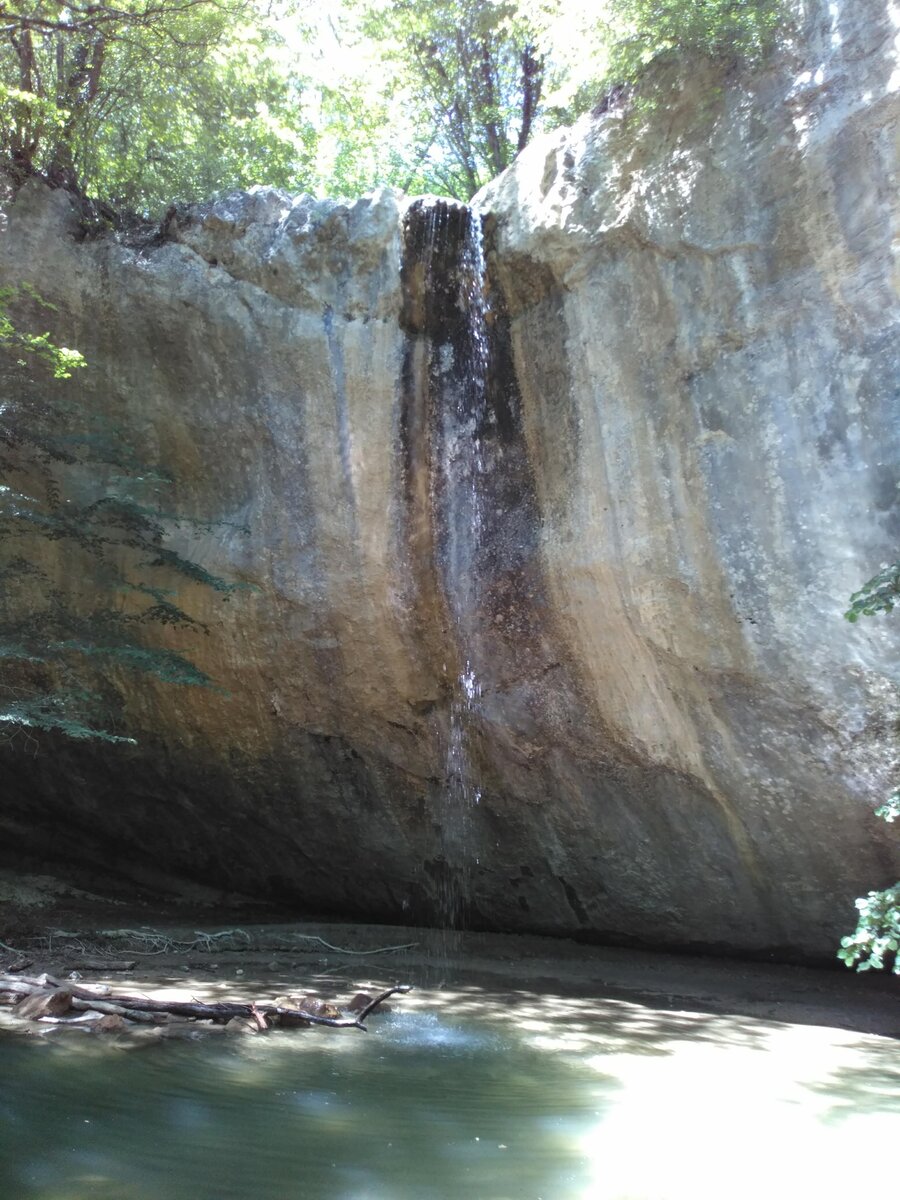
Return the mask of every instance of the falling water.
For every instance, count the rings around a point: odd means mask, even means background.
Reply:
[[[403,424],[409,461],[428,471],[429,491],[427,515],[419,510],[430,530],[437,592],[445,607],[450,652],[443,671],[449,680],[444,772],[440,795],[435,798],[435,819],[440,831],[434,860],[429,865],[436,902],[435,923],[445,931],[463,928],[470,921],[473,871],[479,864],[478,807],[482,797],[477,751],[485,651],[483,642],[486,541],[484,501],[485,437],[492,420],[488,398],[491,361],[481,217],[471,209],[442,199],[416,200],[405,215],[404,300],[403,323],[410,337],[405,377],[408,381]]]
[[[482,688],[468,659],[451,698],[449,713],[449,726],[442,808],[441,851],[447,869],[441,890],[439,918],[443,927],[457,931],[465,926],[470,893],[472,868],[480,863],[474,843],[472,823],[473,812],[481,799],[472,753],[473,729]]]
[[[479,559],[483,546],[484,523],[482,478],[485,470],[483,439],[488,413],[487,395],[490,354],[481,216],[467,207],[456,210],[462,222],[457,263],[459,326],[444,366],[442,425],[443,471],[447,522],[445,593],[449,599],[456,643],[462,663],[451,692],[442,817],[442,856],[446,866],[440,916],[443,927],[456,930],[465,926],[471,895],[472,871],[480,863],[472,819],[482,796],[475,759],[475,736],[481,691],[479,663],[482,598]]]

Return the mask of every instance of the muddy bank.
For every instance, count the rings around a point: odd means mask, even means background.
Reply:
[[[7,903],[0,912],[0,970],[26,962],[29,974],[42,973],[148,993],[185,989],[202,1001],[300,989],[327,997],[400,982],[413,984],[420,996],[483,986],[496,992],[508,990],[513,1005],[517,991],[631,1001],[658,1009],[739,1015],[772,1021],[829,1026],[900,1038],[900,981],[890,976],[860,976],[843,970],[744,962],[732,959],[680,956],[627,949],[587,946],[564,940],[319,921],[261,921],[251,910],[105,904],[83,894],[63,896],[56,892],[49,906],[24,909]],[[126,970],[110,969],[123,962],[134,963]]]

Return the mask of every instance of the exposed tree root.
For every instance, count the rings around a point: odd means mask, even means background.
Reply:
[[[245,930],[236,927],[212,933],[196,930],[192,940],[179,940],[159,931],[121,928],[101,930],[88,934],[56,930],[40,937],[27,939],[27,950],[32,953],[42,951],[51,954],[63,947],[89,957],[121,954],[123,950],[130,954],[145,956],[194,952],[215,953],[230,950],[249,950],[258,949],[273,952],[296,953],[306,948],[299,943],[315,943],[336,954],[357,957],[373,956],[415,949],[417,942],[364,949],[353,949],[334,945],[320,936],[295,933],[283,934],[275,943],[266,939],[261,943]],[[0,941],[0,949],[10,953],[20,953],[24,946],[17,950]],[[116,944],[114,949],[108,946],[109,941]]]

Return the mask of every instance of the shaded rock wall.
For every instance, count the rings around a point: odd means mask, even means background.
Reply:
[[[199,590],[188,601],[214,636],[182,644],[225,691],[189,692],[120,679],[136,749],[58,746],[33,758],[10,752],[0,826],[8,849],[156,869],[305,906],[377,919],[434,920],[451,886],[465,895],[466,921],[485,926],[665,943],[830,954],[861,890],[893,882],[900,868],[889,831],[869,816],[896,756],[898,634],[888,620],[852,630],[840,617],[844,597],[897,549],[900,524],[896,238],[898,58],[887,4],[812,5],[801,45],[750,81],[697,68],[687,81],[659,73],[660,105],[647,115],[618,109],[538,141],[480,197],[486,264],[483,292],[467,209],[383,193],[346,205],[260,190],[178,214],[161,244],[129,248],[111,238],[80,242],[65,195],[30,186],[16,200],[0,250],[3,277],[28,279],[59,306],[62,332],[92,363],[76,385],[176,477],[172,508],[215,522],[206,533],[172,530],[177,544],[212,569],[255,585],[225,605]],[[482,797],[460,814],[446,776],[455,736]],[[476,677],[480,696],[460,706],[460,675]]]

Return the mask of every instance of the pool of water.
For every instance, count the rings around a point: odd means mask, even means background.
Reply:
[[[862,1164],[871,1194],[896,1194],[892,1151],[900,1125],[900,1042],[841,1030],[655,1009],[631,1003],[472,987],[414,994],[371,1022],[370,1034],[321,1029],[134,1044],[87,1034],[26,1041],[0,1038],[0,1197],[11,1200],[586,1200],[737,1200],[747,1196],[845,1198],[858,1193]]]

